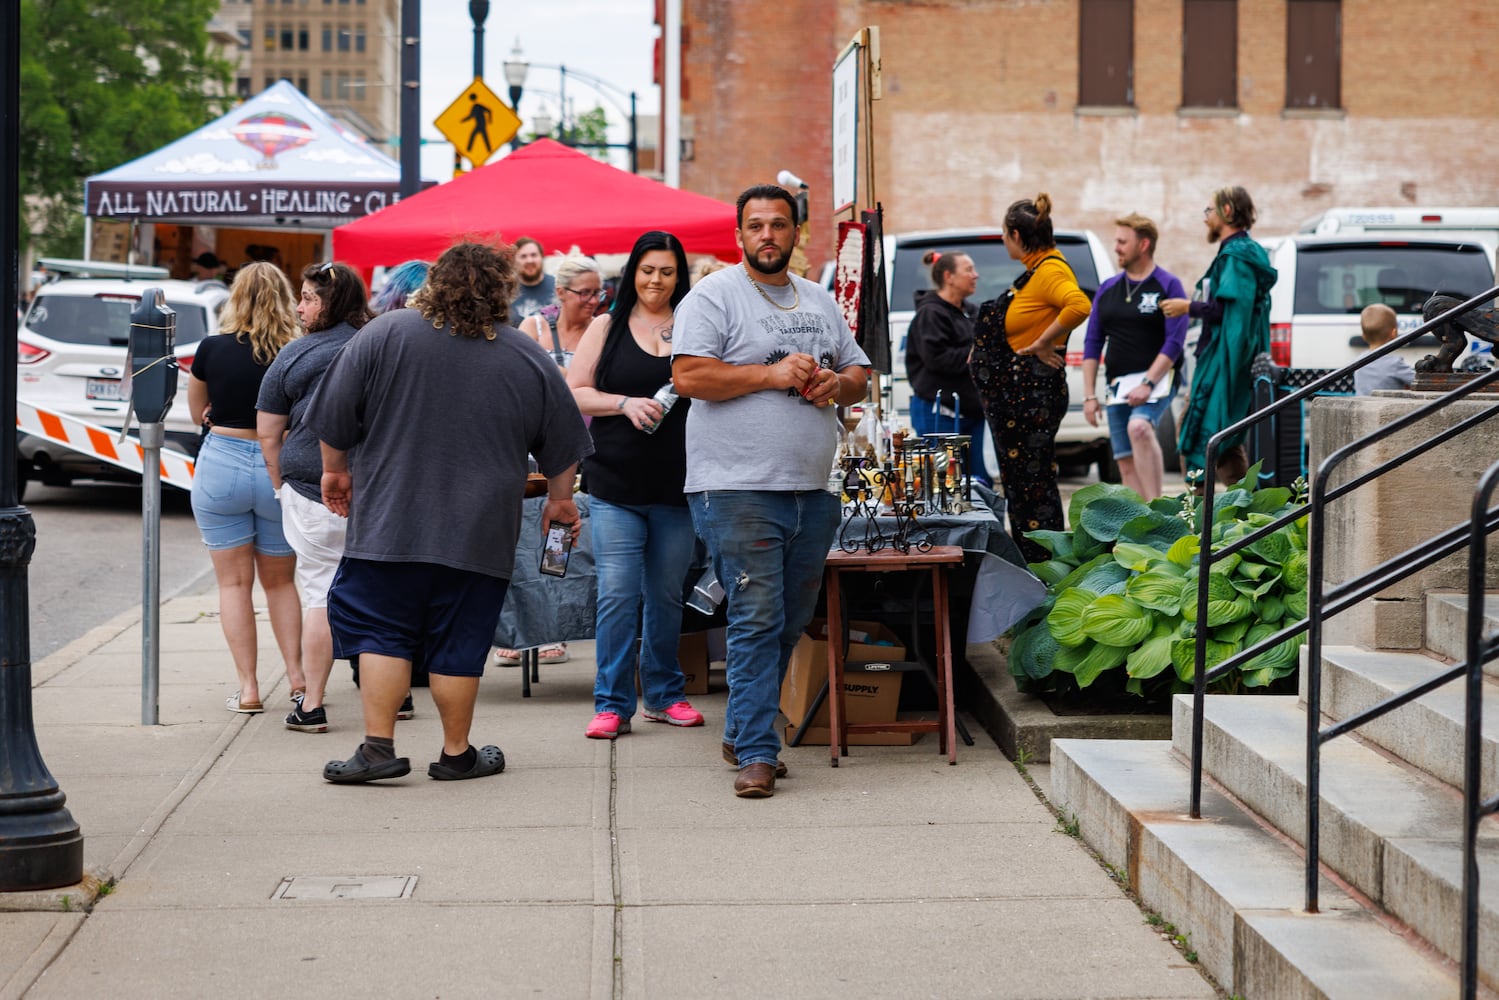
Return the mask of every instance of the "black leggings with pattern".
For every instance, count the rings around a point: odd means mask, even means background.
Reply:
[[[998,321],[985,324],[981,315],[979,327],[991,327],[977,336],[971,369],[993,437],[1012,535],[1028,563],[1049,559],[1048,551],[1023,536],[1026,531],[1065,528],[1055,460],[1055,436],[1069,405],[1065,369],[1051,368],[1034,356],[1016,354],[1004,336],[1002,311]]]

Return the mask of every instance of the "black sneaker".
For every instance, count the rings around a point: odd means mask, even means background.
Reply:
[[[285,727],[290,730],[311,733],[323,733],[328,731],[328,725],[325,710],[322,706],[309,710],[303,710],[299,702],[297,707],[285,717]]]
[[[414,706],[411,694],[409,692],[397,713],[397,720],[409,720],[415,717]]]

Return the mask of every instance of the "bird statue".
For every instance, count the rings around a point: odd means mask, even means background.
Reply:
[[[1418,373],[1452,373],[1455,360],[1467,347],[1466,333],[1492,344],[1499,344],[1499,308],[1491,307],[1486,309],[1474,309],[1438,324],[1432,331],[1440,343],[1438,354],[1426,356],[1414,366]],[[1466,300],[1450,295],[1435,292],[1423,306],[1423,322],[1429,322],[1450,312]]]

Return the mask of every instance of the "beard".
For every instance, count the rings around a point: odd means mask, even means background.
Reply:
[[[745,259],[748,266],[763,274],[772,276],[780,273],[786,269],[790,256],[790,252],[781,250],[778,246],[763,249],[776,249],[777,255],[771,262],[762,262],[758,254],[746,254]]]
[[[1212,219],[1207,226],[1207,243],[1212,244],[1217,243],[1221,238],[1223,234],[1223,225],[1216,219]]]

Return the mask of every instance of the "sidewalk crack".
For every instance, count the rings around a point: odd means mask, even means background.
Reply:
[[[613,900],[612,967],[612,997],[616,1000],[623,1000],[624,995],[623,970],[623,903],[622,880],[619,847],[619,832],[617,816],[618,773],[617,768],[617,743],[610,741],[609,772],[610,776],[608,816],[610,848],[611,888]]]

